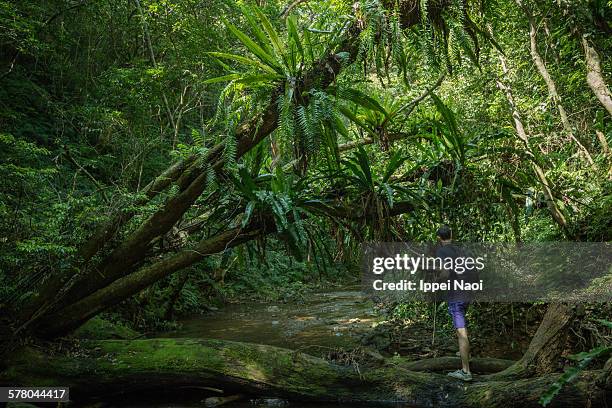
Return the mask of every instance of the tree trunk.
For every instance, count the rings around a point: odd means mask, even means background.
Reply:
[[[498,379],[510,379],[530,377],[536,375],[541,375],[558,371],[559,367],[557,367],[559,359],[565,347],[568,336],[568,330],[575,317],[575,312],[572,306],[562,304],[550,304],[537,331],[531,341],[527,350],[521,359],[511,366],[504,370],[491,376],[491,378]]]
[[[251,240],[265,232],[270,232],[277,227],[272,223],[268,226],[245,228],[234,228],[210,238],[204,239],[193,248],[186,249],[176,254],[144,267],[133,273],[119,279],[99,290],[53,313],[48,314],[32,323],[31,330],[35,331],[41,337],[52,337],[67,333],[75,329],[86,321],[107,308],[126,299],[171,274],[189,266],[209,255],[221,252],[227,249]]]
[[[587,83],[599,101],[608,112],[612,116],[612,95],[603,76],[601,68],[601,62],[597,53],[597,52],[589,42],[587,36],[583,34],[582,37],[582,47],[584,50],[584,58],[586,63],[587,75]]]
[[[607,85],[603,76],[600,59],[598,54],[594,47],[590,43],[586,35],[582,33],[582,45],[584,50],[587,73],[587,82],[592,91],[611,116],[612,114],[612,95]]]
[[[228,395],[239,393],[254,396],[270,396],[311,402],[402,403],[417,407],[539,407],[538,400],[553,382],[559,378],[559,374],[551,374],[544,377],[512,381],[480,381],[477,376],[474,383],[464,383],[442,374],[415,372],[391,365],[375,368],[337,365],[299,352],[270,346],[217,340],[191,339],[150,339],[126,341],[85,341],[80,344],[86,348],[48,356],[34,349],[25,349],[14,352],[6,363],[8,367],[0,376],[0,383],[5,385],[24,384],[31,386],[69,385],[71,398],[77,403],[149,395],[156,391],[173,392],[179,399],[185,387],[198,387],[204,394],[207,388],[221,389]],[[610,383],[596,383],[603,370],[582,373],[572,384],[566,385],[552,402],[550,407],[604,407],[606,402],[606,392],[610,392]]]
[[[587,82],[592,91],[605,109],[612,115],[612,94],[609,89],[604,78],[599,55],[596,50],[591,44],[589,40],[589,35],[584,31],[598,31],[605,36],[609,36],[611,32],[610,27],[605,19],[593,14],[588,3],[564,1],[557,3],[562,9],[564,15],[569,18],[570,23],[569,28],[571,33],[577,40],[581,42],[585,57],[585,63],[587,74]]]
[[[598,130],[595,130],[596,135],[601,146],[602,153],[603,153],[606,158],[606,159],[610,159],[610,152],[608,143],[606,138],[602,131]]]
[[[553,218],[562,230],[565,231],[567,224],[565,217],[557,205],[556,200],[544,171],[536,161],[529,145],[529,139],[516,104],[510,86],[503,83],[500,79],[496,79],[497,87],[506,94],[506,98],[510,107],[517,135],[525,147],[525,151],[531,159],[531,165],[535,174],[542,187],[548,208]],[[504,77],[508,77],[508,65],[504,56],[500,52],[499,59]]]
[[[530,29],[529,33],[530,39],[530,52],[537,69],[547,86],[549,95],[558,110],[563,127],[565,131],[588,161],[592,166],[594,162],[589,152],[580,142],[575,136],[566,111],[563,105],[555,83],[553,79],[549,73],[544,61],[539,53],[537,45],[537,30],[534,18],[528,6],[524,5],[521,0],[515,0],[519,7],[522,8],[529,22]]]
[[[174,307],[179,298],[184,287],[188,280],[189,275],[187,271],[183,271],[180,275],[179,280],[177,283],[176,287],[173,288],[171,295],[167,303],[166,308],[164,315],[164,320],[171,320],[173,316],[174,312]]]

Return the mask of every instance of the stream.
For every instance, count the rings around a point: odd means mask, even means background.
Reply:
[[[321,355],[327,350],[340,347],[351,348],[360,345],[359,336],[369,330],[376,321],[376,314],[371,303],[358,288],[350,288],[342,290],[311,293],[302,302],[280,303],[249,303],[231,304],[204,316],[197,316],[180,321],[182,327],[177,331],[164,333],[162,337],[186,337],[195,338],[200,337],[272,345],[297,350],[308,349],[308,354]]]
[[[265,344],[303,351],[309,354],[323,356],[337,348],[353,348],[359,346],[361,335],[370,330],[377,318],[372,302],[362,293],[359,287],[351,287],[342,289],[322,291],[309,294],[301,301],[287,303],[275,302],[260,303],[252,302],[225,305],[222,309],[184,319],[180,321],[180,329],[156,335],[155,337],[188,338],[208,338]],[[246,399],[221,405],[225,407],[293,407],[299,408],[314,407],[347,407],[347,404],[311,404],[298,401],[288,401],[272,398],[261,398],[254,400]],[[189,397],[189,401],[134,405],[112,405],[118,407],[207,407],[205,400]]]

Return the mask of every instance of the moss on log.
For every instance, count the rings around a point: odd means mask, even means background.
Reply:
[[[193,339],[147,339],[143,340],[121,340],[87,341],[81,343],[82,348],[50,356],[32,348],[25,348],[13,354],[0,378],[1,384],[38,386],[65,385],[71,386],[71,397],[79,401],[108,399],[113,396],[140,391],[168,390],[191,386],[219,388],[230,394],[236,393],[282,397],[295,400],[349,402],[403,402],[417,406],[506,407],[511,400],[522,407],[538,407],[538,398],[559,375],[516,381],[492,381],[467,384],[440,374],[410,371],[394,365],[387,365],[380,368],[357,370],[353,367],[339,366],[309,355],[271,346],[215,340]],[[574,384],[564,388],[551,406],[605,406],[605,385],[599,389],[595,380],[602,373],[594,371],[581,375]]]
[[[87,339],[98,340],[115,339],[128,340],[135,339],[142,336],[139,333],[126,326],[103,319],[99,316],[96,316],[85,323],[72,333],[72,337],[80,339]]]

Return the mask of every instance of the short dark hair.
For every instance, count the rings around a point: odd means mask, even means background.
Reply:
[[[451,239],[452,235],[452,231],[450,227],[446,225],[442,225],[437,231],[437,236],[441,238],[443,240],[447,240]]]

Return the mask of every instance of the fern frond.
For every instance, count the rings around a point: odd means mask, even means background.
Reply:
[[[295,129],[294,126],[293,102],[287,93],[278,97],[277,103],[280,115],[279,116],[279,125],[278,127],[281,133],[289,140],[293,138]]]
[[[420,0],[419,6],[420,12],[421,21],[424,26],[427,26],[429,23],[428,8],[429,4],[429,0]]]
[[[228,168],[235,168],[236,164],[237,150],[237,141],[235,136],[232,132],[225,137],[223,142],[224,146],[222,157]]]
[[[315,153],[318,147],[316,131],[315,130],[309,113],[304,106],[299,106],[296,111],[297,122],[298,122],[303,140],[301,143],[305,150],[306,155],[309,156]]]
[[[461,47],[464,51],[467,56],[469,57],[473,64],[480,68],[480,65],[478,57],[478,49],[472,49],[472,44],[466,35],[465,31],[460,31],[458,35],[458,41]]]

